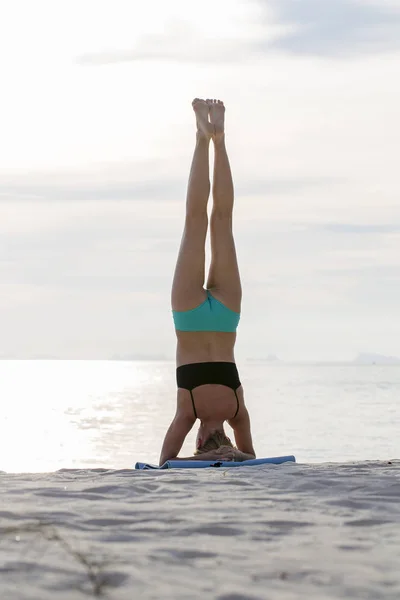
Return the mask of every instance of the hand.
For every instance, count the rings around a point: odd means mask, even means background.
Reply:
[[[212,456],[211,460],[218,459],[216,460],[227,461],[234,461],[237,455],[237,449],[230,446],[221,446],[215,450],[211,451],[210,454]]]

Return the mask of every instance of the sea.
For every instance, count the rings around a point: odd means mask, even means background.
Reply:
[[[0,418],[0,469],[11,472],[33,472],[54,471],[61,468],[132,468],[136,461],[158,462],[163,437],[174,414],[176,403],[175,366],[172,362],[76,361],[0,361],[0,396],[3,409]],[[251,420],[255,449],[259,457],[294,454],[299,462],[311,463],[400,458],[400,366],[363,366],[273,365],[266,362],[252,362],[238,365]],[[195,447],[195,428],[183,448],[183,455],[191,455]]]
[[[0,362],[0,600],[38,600],[103,596],[109,598],[215,598],[219,600],[274,600],[354,598],[400,599],[400,366],[376,365],[288,365],[252,361],[238,365],[251,420],[254,444],[258,458],[295,454],[297,463],[225,469],[148,471],[134,471],[136,460],[157,464],[164,434],[174,414],[176,399],[175,367],[173,362],[23,360]],[[185,442],[181,455],[191,455],[194,449],[195,428]]]

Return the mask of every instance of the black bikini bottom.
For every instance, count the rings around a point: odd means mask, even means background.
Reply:
[[[235,363],[231,362],[202,362],[198,363],[192,363],[179,366],[176,371],[177,384],[178,388],[186,389],[190,391],[194,413],[198,419],[193,396],[193,389],[202,385],[209,384],[216,384],[223,385],[230,388],[234,391],[237,402],[237,409],[233,419],[237,415],[239,408],[239,401],[236,391],[241,384],[239,377],[237,368]]]

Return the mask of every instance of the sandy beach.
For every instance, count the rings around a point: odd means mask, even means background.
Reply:
[[[0,597],[4,600],[44,600],[56,598],[72,599],[101,595],[110,599],[213,598],[220,600],[279,600],[352,598],[397,600],[400,595],[400,461],[313,465],[289,464],[253,468],[164,471],[104,470],[63,470],[47,474],[1,474],[1,558]]]

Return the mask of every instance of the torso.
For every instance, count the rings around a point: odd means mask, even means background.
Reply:
[[[194,332],[176,331],[177,338],[176,367],[186,364],[201,362],[235,362],[234,353],[234,348],[236,340],[236,333],[226,332]],[[237,408],[235,395],[232,389],[221,385],[207,384],[195,388],[193,392],[198,415],[201,420],[227,420],[233,417]],[[190,392],[184,389],[178,389],[178,407],[185,411],[192,411]],[[243,390],[241,385],[237,391],[240,406],[243,406]]]
[[[200,362],[213,362],[220,361],[235,362],[234,355],[234,348],[236,340],[236,333],[226,332],[196,332],[176,331],[177,338],[176,367],[186,364]]]

